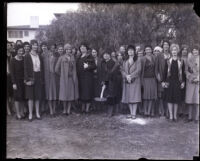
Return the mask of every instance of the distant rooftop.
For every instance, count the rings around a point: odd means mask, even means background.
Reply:
[[[54,13],[54,16],[57,18],[61,17],[61,16],[65,14],[63,13]]]
[[[20,25],[18,26],[7,26],[7,29],[12,29],[19,30],[17,29],[22,30],[32,30],[43,29],[49,25],[39,25],[39,27],[38,28],[34,28],[29,25]]]

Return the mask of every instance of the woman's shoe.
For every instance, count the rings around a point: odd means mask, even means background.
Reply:
[[[150,118],[150,115],[146,115],[146,118]]]
[[[113,115],[114,114],[109,114],[108,116],[110,119]]]
[[[184,115],[182,113],[178,115],[180,116],[178,117],[182,118]]]
[[[20,118],[25,119],[26,117],[26,115],[24,115]]]
[[[131,119],[134,119],[132,120],[136,119],[136,116],[135,115],[131,115]]]
[[[146,118],[147,118],[147,114],[144,114],[143,117]]]
[[[28,121],[31,122],[33,121],[33,118],[29,119],[31,118],[28,118]]]
[[[129,119],[133,117],[131,115],[127,115],[126,118]]]
[[[36,115],[36,119],[39,120],[41,120],[41,117],[37,117]]]
[[[87,110],[89,111],[85,111],[85,113],[88,113],[92,110]]]
[[[21,115],[20,117],[16,116],[16,120],[21,120],[22,119]]]
[[[154,115],[150,115],[150,119],[151,118],[157,117]]]
[[[173,119],[174,122],[178,122],[178,119]]]

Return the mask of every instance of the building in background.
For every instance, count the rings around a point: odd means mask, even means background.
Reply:
[[[57,19],[64,15],[64,13],[54,13],[54,15],[56,18]]]
[[[30,25],[11,26],[7,26],[7,40],[9,41],[16,42],[16,40],[22,40],[22,42],[29,41],[30,43],[30,40],[35,39],[35,37],[39,31],[40,32],[43,31],[45,35],[45,27],[46,29],[47,25],[39,25],[39,17],[37,16],[31,16],[30,19]]]

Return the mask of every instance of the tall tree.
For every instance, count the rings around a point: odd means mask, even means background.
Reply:
[[[82,3],[78,11],[76,12],[69,12],[52,22],[52,24],[48,26],[46,33],[49,42],[54,42],[56,43],[61,42],[65,43],[68,42],[78,47],[82,41],[86,42],[93,48],[100,49],[98,48],[117,50],[121,44],[133,44],[137,43],[154,45],[159,44],[163,39],[167,38],[171,41],[175,41],[181,44],[184,43],[191,45],[195,43],[200,43],[200,20],[193,10],[193,4],[123,4]]]

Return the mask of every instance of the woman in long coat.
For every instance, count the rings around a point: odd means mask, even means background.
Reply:
[[[59,95],[60,81],[60,76],[57,72],[56,74],[56,70],[55,73],[58,77],[58,90],[57,101],[58,99],[57,104],[57,108],[60,109],[65,109],[62,107],[63,105],[62,101],[59,100]],[[60,43],[57,45],[57,50],[59,57],[65,54],[64,51],[64,44]],[[56,63],[55,66],[57,63],[56,61]]]
[[[103,55],[103,59],[101,63],[101,72],[100,77],[101,83],[105,88],[104,97],[108,98],[107,99],[106,103],[108,106],[108,115],[110,118],[113,114],[114,110],[114,106],[119,103],[118,98],[118,93],[120,89],[120,87],[117,79],[120,72],[120,67],[118,63],[116,63],[112,58],[111,60],[111,55],[106,52]]]
[[[47,46],[48,46],[46,42],[42,42],[40,46],[42,50],[41,54],[42,60],[43,58],[44,71],[45,91],[45,98],[46,99],[42,100],[42,111],[46,112],[48,108],[48,105],[52,104],[51,103],[49,100],[49,94],[50,78],[50,63],[49,59],[50,61],[51,52],[49,51]],[[49,106],[50,110],[50,113],[52,113],[52,110],[50,106]]]
[[[160,116],[164,116],[164,109],[163,104],[162,93],[164,90],[161,85],[161,76],[159,75],[163,75],[162,72],[162,65],[159,69],[159,65],[161,64],[158,64],[160,60],[159,59],[160,58],[163,58],[163,59],[161,59],[161,61],[165,59],[164,58],[163,55],[163,50],[160,46],[156,46],[155,48],[154,46],[154,50],[153,52],[155,56],[156,54],[155,60],[156,76],[155,74],[157,81],[157,95],[156,106],[156,110],[154,111],[158,112],[159,117]],[[164,68],[163,66],[163,70],[164,72]],[[165,61],[162,62],[165,63]]]
[[[23,57],[24,51],[23,46],[19,45],[18,45],[16,49],[16,51],[17,55],[13,58],[12,57],[11,64],[11,75],[13,87],[13,91],[15,104],[16,112],[17,119],[21,119],[25,114],[24,115],[22,108],[24,108],[24,104],[23,103],[25,99],[24,94],[24,89],[25,91],[24,84],[24,62]],[[21,110],[22,112],[20,112]]]
[[[185,102],[186,86],[184,86],[184,88],[182,90],[182,101],[179,105],[180,108],[178,108],[178,113],[180,117],[182,116],[186,116],[188,113],[188,108],[186,106]],[[179,60],[180,58],[183,62],[185,67],[187,66],[188,54],[188,46],[184,44],[181,46],[180,56]],[[186,85],[186,82],[185,83]]]
[[[118,72],[116,80],[118,85],[117,96],[117,102],[116,109],[116,113],[120,113],[122,109],[121,98],[122,100],[122,85],[123,87],[122,75],[121,71],[123,67],[123,58],[120,52],[117,52],[117,57],[116,55],[117,59],[116,57],[117,61],[116,62],[119,66],[119,68],[120,72]]]
[[[138,60],[140,60],[142,63],[142,61],[144,58],[144,50],[141,44],[140,46],[139,44],[138,48],[137,53],[136,51]],[[142,115],[144,114],[143,101],[142,101],[138,103],[138,108],[137,106],[138,110],[138,113]],[[141,86],[141,94],[143,94],[143,86]]]
[[[59,96],[59,100],[64,102],[63,103],[64,108],[63,110],[63,114],[70,114],[71,106],[71,102],[77,100],[79,96],[78,87],[78,82],[76,70],[76,62],[74,57],[72,54],[72,48],[70,44],[65,44],[64,48],[65,52],[65,54],[59,57],[54,71],[60,75],[60,81]]]
[[[94,99],[98,98],[100,96],[101,88],[100,79],[98,78],[100,78],[101,62],[102,61],[99,57],[97,51],[98,50],[92,49],[92,55],[95,61],[95,65],[98,67],[94,70],[94,75],[93,73],[94,79],[94,89],[93,87],[94,91]]]
[[[25,86],[25,98],[28,99],[29,113],[29,121],[32,121],[33,103],[35,103],[36,111],[36,117],[37,119],[41,119],[39,112],[40,102],[43,98],[44,100],[44,81],[43,66],[43,62],[41,57],[42,56],[38,55],[37,49],[38,51],[38,42],[35,40],[31,40],[31,52],[25,55],[24,58],[24,80],[26,85]]]
[[[12,84],[11,75],[10,66],[11,60],[13,56],[12,55],[12,50],[11,52],[12,48],[12,43],[8,41],[7,42],[7,114],[10,115],[11,115],[11,106],[12,108],[11,104],[12,100],[11,102],[13,95],[13,91]]]
[[[100,104],[99,99],[101,91],[100,73],[101,71],[101,61],[102,61],[100,57],[99,58],[99,54],[96,49],[92,49],[92,55],[95,61],[95,65],[98,67],[94,70],[93,76],[94,78],[94,82],[93,86],[94,84],[93,90],[94,88],[94,100],[93,105],[96,110],[99,110],[100,108]]]
[[[164,100],[167,102],[168,106],[170,121],[177,121],[177,115],[178,105],[182,100],[182,93],[181,89],[183,89],[185,85],[185,80],[184,63],[179,58],[178,60],[179,45],[177,44],[172,44],[170,47],[170,49],[172,56],[165,64],[164,74],[164,78],[162,84],[162,85],[165,89],[164,94]]]
[[[59,83],[60,79],[59,75],[55,72],[55,67],[57,63],[59,57],[59,53],[57,52],[52,52],[49,58],[49,73],[50,71],[49,79],[50,77],[49,85],[48,96],[50,111],[51,116],[55,116],[54,115],[56,112],[56,107],[57,101],[59,98]],[[58,49],[59,51],[61,47],[63,51],[63,47],[61,44],[59,47],[58,45]]]
[[[87,45],[83,44],[80,47],[81,56],[77,59],[77,70],[79,86],[79,95],[80,100],[82,103],[82,112],[84,112],[88,113],[89,111],[90,104],[94,97],[94,91],[93,86],[94,82],[93,73],[96,68],[95,62],[94,59],[91,54],[88,53],[88,49]]]
[[[123,86],[122,99],[122,103],[125,103],[129,105],[130,113],[132,114],[128,117],[134,119],[136,118],[136,112],[138,103],[141,102],[141,68],[142,70],[141,63],[141,62],[138,58],[137,60],[137,56],[135,52],[135,47],[131,45],[129,45],[127,50],[128,54],[128,59],[124,62],[123,67],[122,73],[123,81]]]
[[[171,57],[171,55],[169,51],[170,43],[166,40],[164,40],[162,46],[163,51],[161,53],[157,55],[156,60],[156,64],[157,74],[156,76],[159,83],[158,84],[158,91],[159,105],[159,109],[163,109],[160,111],[164,111],[161,114],[161,116],[166,116],[167,118],[168,114],[168,111],[167,102],[165,102],[164,97],[164,89],[161,84],[162,80],[163,82],[164,76],[164,71],[165,65],[167,61],[165,60],[169,60]]]
[[[186,92],[185,101],[188,105],[189,110],[188,121],[188,122],[192,121],[192,112],[195,108],[195,123],[198,123],[199,117],[199,81],[199,53],[200,49],[198,45],[196,45],[193,47],[192,54],[188,56],[188,62],[186,66]]]

